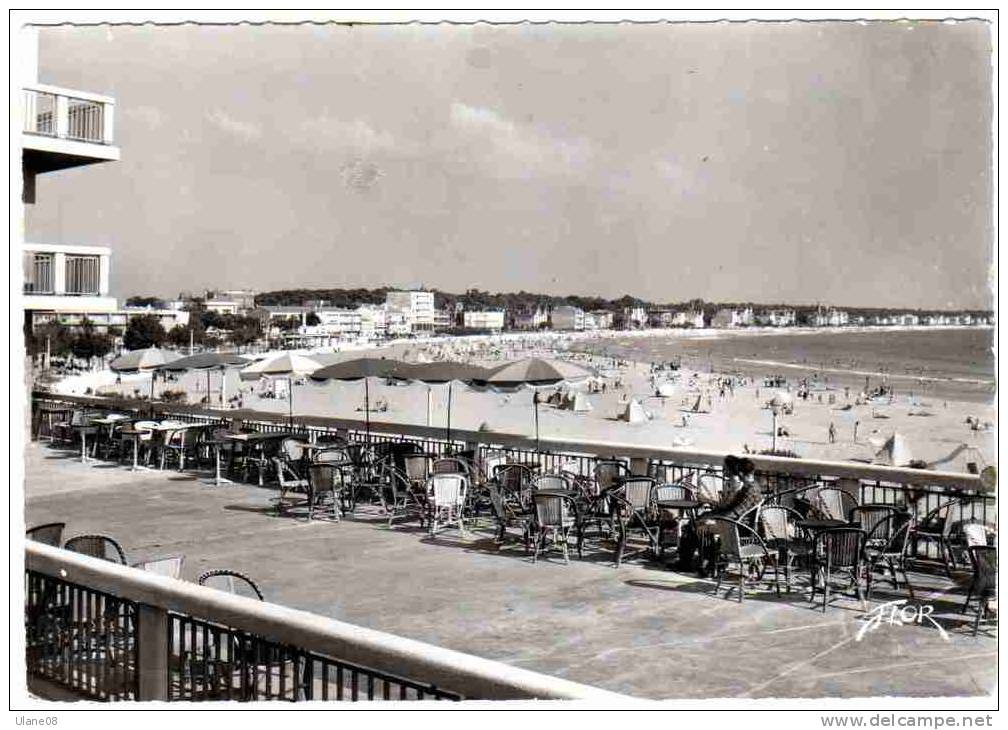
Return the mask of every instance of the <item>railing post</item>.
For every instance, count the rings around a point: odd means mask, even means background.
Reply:
[[[55,136],[64,140],[68,135],[69,123],[69,100],[66,96],[59,94],[54,97],[55,104],[54,117]]]
[[[168,638],[169,624],[167,612],[161,608],[144,604],[137,604],[137,701],[168,701],[169,668],[168,663]]]

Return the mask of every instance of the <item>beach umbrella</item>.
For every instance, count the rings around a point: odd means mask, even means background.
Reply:
[[[446,426],[446,439],[450,444],[451,438],[452,385],[455,380],[466,383],[483,382],[488,377],[490,370],[482,367],[466,363],[450,361],[440,362],[420,362],[412,364],[404,364],[395,377],[400,379],[423,382],[428,385],[448,383],[448,396]]]
[[[526,385],[534,388],[581,381],[597,375],[593,369],[561,360],[534,358],[527,358],[505,364],[491,370],[480,382],[495,388],[511,388]],[[533,394],[533,401],[536,447],[539,451],[539,417],[538,413],[539,393],[537,389]]]
[[[158,367],[159,372],[173,372],[206,371],[207,375],[207,400],[209,406],[210,394],[210,373],[214,370],[221,370],[222,374],[221,393],[221,404],[223,405],[225,398],[225,379],[222,372],[227,369],[247,365],[249,361],[233,352],[204,352],[174,360]]]
[[[357,358],[321,367],[312,372],[309,376],[313,381],[320,383],[333,380],[344,381],[364,380],[366,435],[366,440],[370,443],[370,411],[368,379],[372,377],[389,379],[395,378],[404,371],[406,364],[396,360],[381,358]]]
[[[150,399],[153,403],[157,368],[180,358],[178,354],[155,347],[150,347],[126,352],[111,361],[109,366],[112,371],[119,373],[137,373],[147,371],[151,371],[151,390]]]
[[[243,368],[238,373],[241,380],[257,380],[264,377],[269,378],[286,378],[288,382],[289,425],[293,427],[293,376],[307,376],[321,367],[318,361],[309,357],[294,353],[285,353],[274,357],[261,360]]]
[[[112,360],[109,366],[112,371],[119,373],[128,373],[150,371],[175,360],[179,359],[180,356],[173,352],[154,347],[125,352]]]

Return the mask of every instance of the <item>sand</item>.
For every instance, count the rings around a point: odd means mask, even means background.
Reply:
[[[613,369],[611,358],[568,352],[571,343],[583,338],[558,335],[510,335],[494,338],[480,337],[407,342],[365,353],[414,359],[463,359],[484,364],[533,355],[562,357],[600,368],[607,373],[607,393],[587,393],[591,413],[575,413],[542,403],[539,410],[541,437],[619,441],[667,447],[693,447],[738,453],[769,449],[773,445],[772,412],[765,406],[777,389],[766,387],[760,377],[738,384],[722,396],[713,375],[685,366],[675,374],[659,373],[653,382],[649,363],[623,362]],[[809,458],[869,461],[895,431],[905,437],[913,456],[945,471],[966,471],[966,462],[996,463],[996,428],[974,430],[965,422],[968,416],[996,425],[994,406],[924,398],[912,403],[907,397],[856,405],[856,393],[837,388],[812,392],[807,400],[794,398],[794,412],[779,418],[789,435],[777,437],[775,446]],[[531,389],[510,393],[480,391],[458,383],[453,385],[451,427],[535,435]],[[446,426],[448,385],[392,384],[371,380],[372,421]],[[309,382],[294,385],[294,413],[349,418],[363,418],[364,399],[362,382],[316,384]],[[84,375],[57,388],[65,392],[80,392],[84,384],[96,391],[148,395],[150,375],[123,376],[120,384],[108,371]],[[260,396],[267,384],[241,382],[234,370],[226,374],[227,397],[240,393],[243,407],[286,414],[288,401]],[[185,389],[192,404],[206,397],[206,373],[189,373],[166,385],[159,382],[156,391]],[[618,419],[630,398],[637,399],[652,418],[644,423],[631,424]],[[211,374],[212,403],[219,406],[221,373]],[[673,380],[671,397],[655,397],[657,383]],[[688,412],[699,395],[705,407],[710,398],[710,413]],[[328,355],[329,359],[359,357],[364,353],[351,351]],[[782,368],[793,394],[797,383],[795,375]],[[829,440],[829,424],[835,426],[835,443]]]

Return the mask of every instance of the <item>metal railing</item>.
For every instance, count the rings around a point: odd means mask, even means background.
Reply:
[[[313,416],[297,416],[292,426],[285,415],[245,410],[228,412],[195,406],[103,397],[75,396],[39,392],[33,393],[33,405],[45,403],[111,410],[145,412],[185,422],[225,425],[238,418],[243,429],[264,432],[289,432],[312,442],[338,435],[352,442],[413,442],[429,454],[441,455],[469,450],[479,459],[488,451],[499,451],[518,461],[539,463],[545,471],[568,469],[590,475],[598,458],[620,458],[636,473],[653,475],[664,481],[679,481],[708,474],[723,479],[725,452],[656,447],[625,443],[541,438],[537,450],[535,440],[525,435],[453,429],[451,442],[446,439],[444,429],[415,425],[371,422],[368,429],[363,421]],[[978,475],[856,463],[756,455],[747,455],[755,463],[757,479],[769,495],[842,480],[856,485],[860,501],[899,504],[915,503],[919,514],[926,514],[952,498],[966,497],[972,501],[976,519],[993,521],[995,496],[985,491]]]
[[[343,700],[577,699],[626,700],[622,695],[274,604],[175,579],[30,541],[25,544],[26,574],[25,618],[28,674],[93,699],[194,701],[211,700]]]
[[[111,100],[82,92],[71,92],[41,85],[25,88],[23,93],[24,107],[23,131],[30,134],[98,144],[112,144],[112,116],[114,104]]]

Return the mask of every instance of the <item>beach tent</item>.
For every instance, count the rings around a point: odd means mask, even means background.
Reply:
[[[897,432],[893,434],[876,453],[873,463],[882,465],[893,466],[908,466],[913,459],[912,453],[904,437]]]
[[[564,403],[563,407],[576,413],[587,413],[592,411],[593,407],[585,394],[579,391],[575,391]]]
[[[658,384],[656,391],[657,395],[664,398],[673,397],[677,388],[674,383],[666,381]]]
[[[642,423],[648,420],[647,414],[640,402],[635,399],[631,399],[620,418],[629,423]]]
[[[704,396],[701,392],[701,394],[697,395],[696,399],[690,411],[694,413],[709,413],[709,411],[703,404]]]

